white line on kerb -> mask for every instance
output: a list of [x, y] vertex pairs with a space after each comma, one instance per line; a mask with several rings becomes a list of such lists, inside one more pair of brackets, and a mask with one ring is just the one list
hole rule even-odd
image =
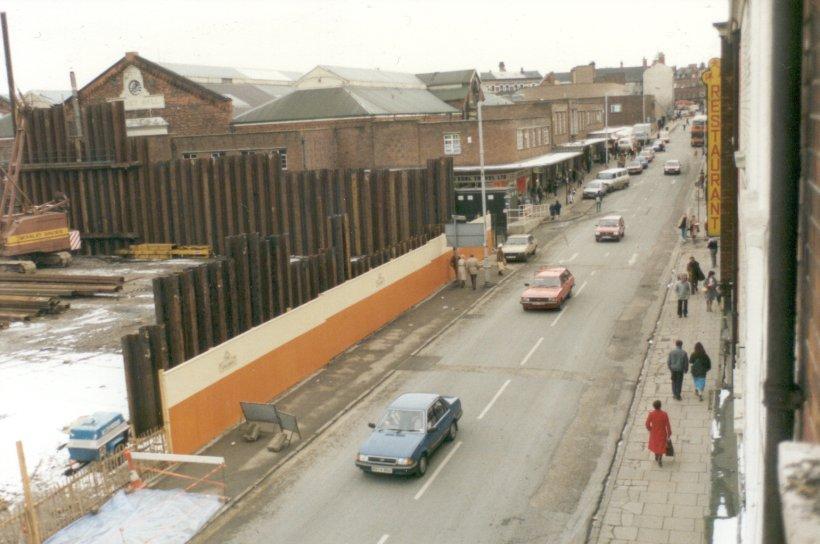
[[436, 469], [423, 486], [417, 493], [414, 498], [414, 500], [417, 500], [423, 496], [423, 495], [439, 474], [446, 465], [457, 450], [461, 446], [462, 442], [458, 441]]
[[385, 534], [378, 540], [377, 544], [385, 544], [389, 538], [389, 534]]
[[560, 310], [558, 315], [553, 321], [550, 326], [553, 327], [555, 326], [562, 316], [564, 312]]
[[485, 407], [482, 411], [477, 418], [479, 420], [483, 419], [483, 418], [493, 405], [500, 396], [511, 381], [509, 378], [501, 387], [496, 393], [489, 403]]
[[638, 256], [638, 253], [633, 253], [633, 254], [629, 260], [628, 263], [629, 267], [630, 266], [634, 265], [637, 260]]
[[576, 293], [575, 294], [576, 296], [580, 294], [583, 289], [584, 289], [588, 282], [589, 281], [585, 281], [578, 289]]
[[525, 365], [530, 358], [543, 341], [544, 339], [545, 338], [541, 337], [539, 339], [526, 355], [522, 361], [521, 360], [520, 366], [521, 366]]

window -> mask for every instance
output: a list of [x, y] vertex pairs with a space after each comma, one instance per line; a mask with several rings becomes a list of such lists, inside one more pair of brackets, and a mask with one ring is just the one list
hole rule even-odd
[[197, 158], [198, 154], [194, 152], [189, 152], [187, 153], [183, 153], [182, 156], [183, 159], [187, 159], [192, 160]]
[[517, 149], [520, 150], [524, 149], [524, 140], [523, 131], [519, 129], [516, 136], [517, 140]]
[[278, 152], [280, 157], [280, 164], [282, 170], [287, 170], [287, 148], [276, 148], [271, 151]]
[[517, 149], [521, 150], [545, 146], [549, 145], [550, 140], [549, 133], [549, 126], [539, 126], [537, 127], [533, 127], [517, 129], [516, 138]]
[[461, 155], [460, 133], [445, 133], [444, 136], [444, 151], [445, 155]]
[[542, 127], [541, 128], [542, 134], [542, 138], [544, 145], [549, 145], [550, 143], [549, 127], [548, 126], [544, 126]]
[[224, 156], [226, 152], [222, 151], [214, 151], [216, 152], [211, 152], [211, 157], [212, 159], [216, 159]]
[[610, 113], [621, 113], [622, 111], [622, 105], [620, 104], [610, 104]]

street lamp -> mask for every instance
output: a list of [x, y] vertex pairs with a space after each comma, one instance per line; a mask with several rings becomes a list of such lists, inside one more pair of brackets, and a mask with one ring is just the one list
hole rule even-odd
[[489, 265], [488, 248], [487, 225], [486, 192], [486, 186], [484, 160], [483, 131], [482, 110], [483, 97], [477, 103], [478, 126], [479, 146], [480, 179], [481, 185], [482, 213], [483, 237], [483, 267], [485, 274], [485, 287], [489, 286]]
[[609, 160], [609, 149], [610, 141], [609, 143], [608, 120], [608, 114], [609, 110], [608, 101], [608, 95], [609, 94], [605, 93], [605, 113], [604, 117], [605, 121], [605, 128], [604, 132], [605, 140], [605, 160], [608, 167]]

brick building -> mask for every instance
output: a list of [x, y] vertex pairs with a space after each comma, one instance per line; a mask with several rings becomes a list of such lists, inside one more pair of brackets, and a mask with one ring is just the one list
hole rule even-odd
[[706, 89], [701, 80], [701, 74], [705, 70], [705, 66], [702, 62], [700, 65], [694, 64], [690, 64], [684, 67], [677, 68], [675, 72], [674, 89], [674, 97], [676, 101], [681, 100], [686, 100], [699, 105], [702, 110], [705, 105]]
[[469, 69], [467, 70], [437, 72], [417, 74], [418, 78], [426, 84], [428, 90], [441, 100], [462, 112], [462, 118], [466, 119], [475, 118], [478, 101], [482, 99], [484, 95], [481, 88], [481, 81], [476, 70]]
[[481, 80], [482, 89], [486, 92], [503, 95], [511, 95], [525, 88], [537, 86], [542, 81], [543, 77], [540, 72], [536, 71], [526, 70], [522, 67], [519, 71], [507, 71], [504, 62], [500, 62], [497, 71], [482, 72], [480, 76]]
[[125, 105], [128, 135], [196, 135], [228, 130], [232, 115], [231, 99], [207, 88], [160, 65], [144, 58], [134, 52], [130, 52], [78, 91], [81, 104], [87, 104], [118, 100], [122, 100]]

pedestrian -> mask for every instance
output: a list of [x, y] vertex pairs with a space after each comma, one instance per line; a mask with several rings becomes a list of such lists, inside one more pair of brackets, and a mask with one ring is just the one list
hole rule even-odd
[[569, 204], [573, 204], [574, 202], [574, 197], [576, 193], [576, 191], [573, 187], [572, 189], [570, 189], [568, 198], [569, 202]]
[[683, 317], [684, 318], [688, 317], [688, 299], [691, 293], [691, 285], [686, 275], [682, 274], [679, 274], [677, 283], [675, 285], [675, 290], [677, 298], [677, 314], [679, 318]]
[[550, 220], [554, 220], [556, 212], [555, 205], [553, 202], [552, 204], [550, 204], [548, 209], [549, 209]]
[[454, 273], [455, 281], [458, 282], [458, 264], [459, 256], [456, 248], [453, 248], [453, 250], [450, 261], [450, 265]]
[[479, 271], [480, 267], [478, 261], [472, 253], [466, 262], [467, 272], [469, 273], [471, 282], [472, 290], [476, 290], [477, 282], [477, 278]]
[[717, 268], [718, 241], [716, 237], [710, 237], [708, 242], [707, 247], [710, 253], [711, 261], [712, 268]]
[[693, 242], [696, 240], [697, 234], [699, 230], [699, 224], [695, 215], [693, 213], [689, 219], [689, 230], [691, 239]]
[[649, 433], [648, 449], [654, 454], [656, 462], [662, 467], [662, 456], [667, 453], [667, 444], [672, 434], [671, 428], [668, 415], [665, 411], [661, 410], [662, 405], [660, 400], [655, 400], [653, 403], [654, 410], [649, 413], [646, 420], [645, 425]]
[[671, 375], [671, 381], [673, 397], [676, 400], [682, 400], [681, 393], [682, 389], [683, 377], [688, 371], [689, 367], [689, 360], [687, 352], [682, 348], [683, 342], [677, 339], [675, 343], [676, 346], [668, 355], [667, 365]]
[[682, 243], [686, 241], [688, 222], [688, 216], [684, 213], [679, 221], [678, 227], [680, 231], [681, 239]]
[[602, 206], [602, 196], [600, 192], [596, 195], [595, 201], [596, 205], [596, 212], [601, 212]]
[[496, 260], [498, 271], [498, 275], [502, 276], [504, 271], [506, 270], [506, 259], [502, 249], [502, 244], [498, 244], [496, 251]]
[[696, 394], [701, 402], [703, 399], [703, 393], [706, 382], [706, 376], [711, 367], [711, 361], [701, 342], [696, 342], [690, 360], [692, 377]]
[[687, 272], [689, 281], [691, 284], [691, 294], [697, 294], [698, 290], [698, 283], [706, 278], [703, 273], [698, 261], [697, 262], [694, 256], [690, 256], [689, 262], [687, 265]]
[[717, 301], [719, 302], [718, 284], [714, 270], [710, 270], [705, 281], [707, 311], [711, 312], [713, 302]]
[[555, 214], [556, 216], [560, 216], [562, 206], [557, 198], [553, 204], [555, 208]]
[[458, 268], [458, 272], [457, 276], [458, 278], [460, 288], [464, 288], [466, 284], [467, 276], [467, 268], [466, 261], [463, 255], [459, 255], [459, 258], [457, 264]]

